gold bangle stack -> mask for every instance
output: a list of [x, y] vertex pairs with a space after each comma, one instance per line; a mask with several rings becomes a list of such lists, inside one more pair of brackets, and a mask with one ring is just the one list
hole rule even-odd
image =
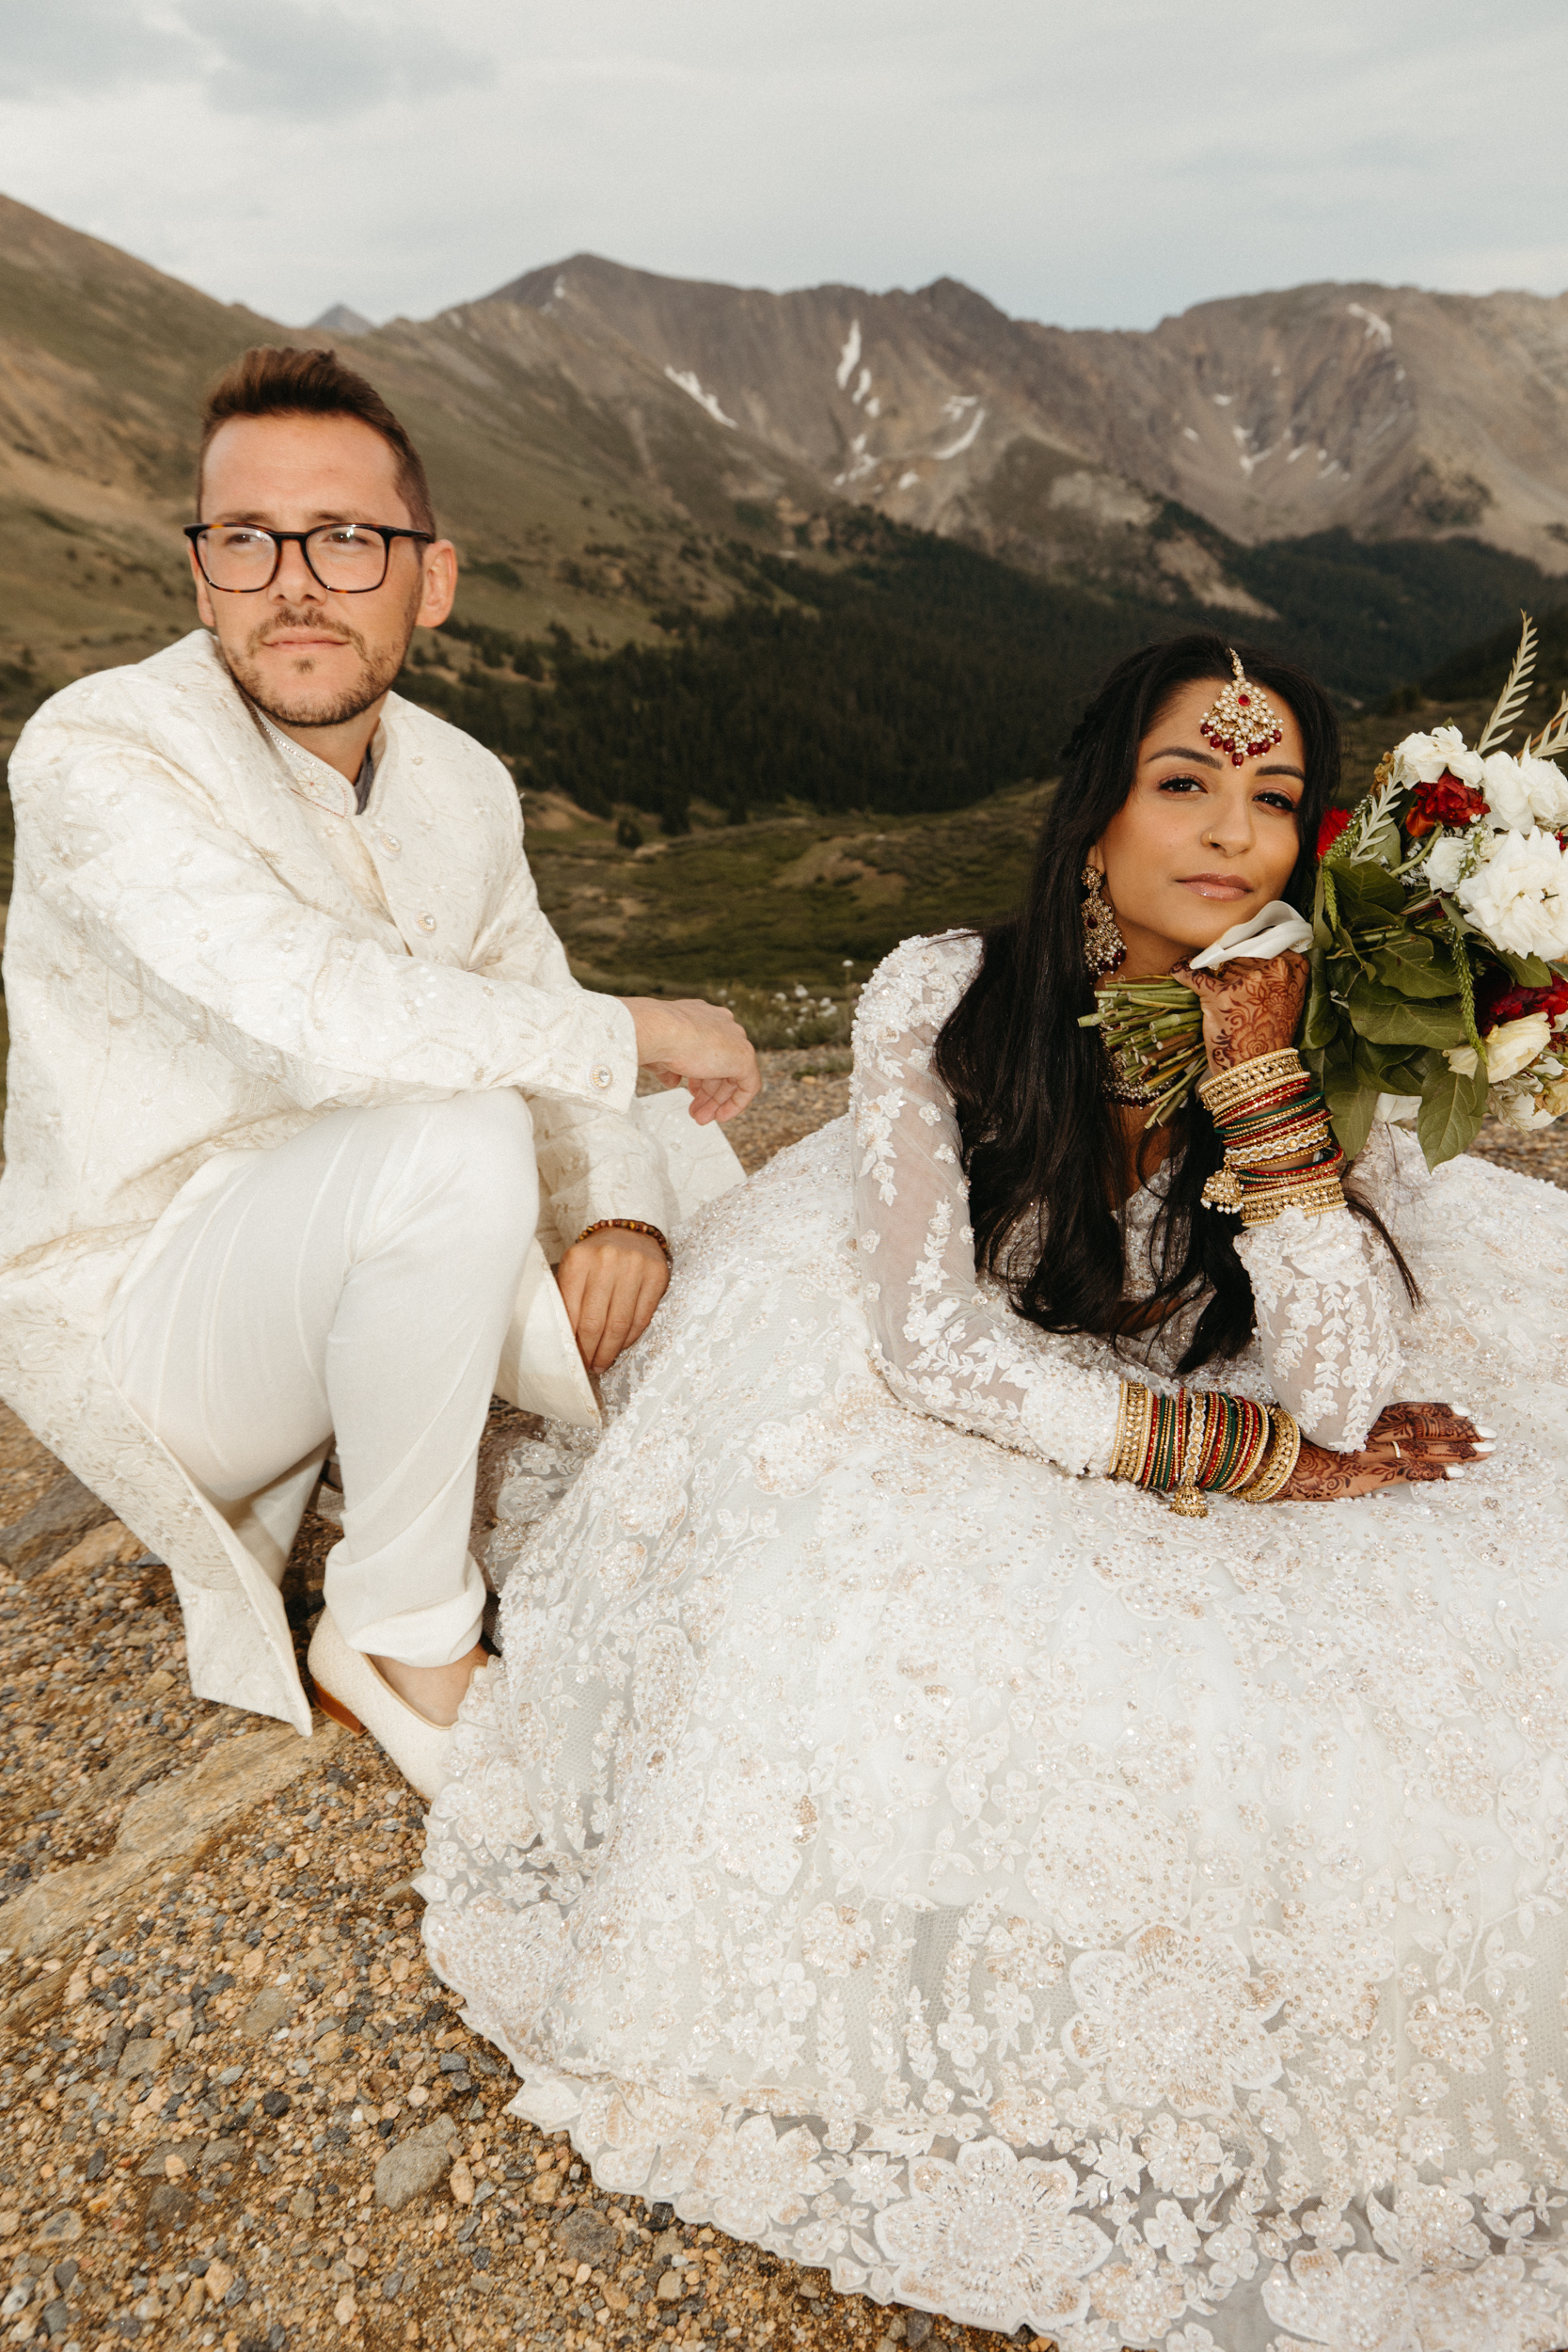
[[1196, 1091], [1224, 1136], [1224, 1163], [1206, 1183], [1201, 1199], [1207, 1207], [1238, 1213], [1248, 1228], [1273, 1223], [1291, 1206], [1315, 1216], [1345, 1206], [1340, 1177], [1344, 1163], [1323, 1103], [1294, 1047], [1280, 1049], [1203, 1080]]
[[1154, 1392], [1143, 1384], [1122, 1382], [1119, 1389], [1117, 1422], [1108, 1475], [1117, 1480], [1134, 1480], [1147, 1453], [1148, 1433], [1155, 1404]]
[[1239, 1500], [1250, 1503], [1263, 1503], [1275, 1499], [1290, 1481], [1299, 1456], [1302, 1441], [1300, 1427], [1292, 1416], [1281, 1406], [1274, 1406], [1270, 1415], [1273, 1427], [1273, 1442], [1262, 1469], [1250, 1485], [1236, 1490]]
[[1199, 1083], [1196, 1090], [1205, 1106], [1216, 1120], [1223, 1120], [1238, 1108], [1275, 1087], [1306, 1074], [1297, 1048], [1291, 1046], [1255, 1057], [1229, 1070], [1211, 1074]]
[[1174, 1514], [1195, 1518], [1207, 1516], [1206, 1492], [1242, 1493], [1270, 1476], [1280, 1436], [1263, 1406], [1222, 1391], [1180, 1391], [1173, 1395], [1158, 1394], [1143, 1384], [1123, 1382], [1108, 1474], [1167, 1496]]

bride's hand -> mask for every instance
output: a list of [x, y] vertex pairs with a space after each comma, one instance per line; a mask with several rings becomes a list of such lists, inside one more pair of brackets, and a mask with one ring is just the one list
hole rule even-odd
[[1186, 961], [1175, 966], [1170, 976], [1197, 993], [1202, 1008], [1203, 1032], [1211, 1076], [1293, 1043], [1308, 985], [1309, 968], [1307, 959], [1291, 950], [1267, 960], [1240, 957], [1213, 971], [1194, 971]]
[[1445, 1479], [1453, 1467], [1492, 1453], [1488, 1435], [1452, 1406], [1435, 1403], [1402, 1403], [1387, 1406], [1372, 1429], [1366, 1449], [1354, 1454], [1333, 1453], [1304, 1440], [1292, 1474], [1277, 1501], [1335, 1501], [1367, 1494], [1402, 1483], [1424, 1483]]

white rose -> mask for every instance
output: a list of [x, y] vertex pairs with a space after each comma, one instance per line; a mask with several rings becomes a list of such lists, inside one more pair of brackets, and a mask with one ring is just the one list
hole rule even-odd
[[1433, 735], [1415, 732], [1403, 739], [1396, 747], [1392, 756], [1392, 779], [1402, 787], [1420, 782], [1433, 782], [1449, 766], [1448, 749], [1440, 745]]
[[1556, 835], [1537, 830], [1525, 834], [1511, 831], [1499, 836], [1490, 860], [1477, 872], [1458, 883], [1455, 896], [1470, 919], [1494, 945], [1509, 952], [1555, 960], [1568, 953], [1568, 866]]
[[[1472, 839], [1468, 834], [1446, 834], [1436, 839], [1425, 862], [1425, 872], [1432, 888], [1440, 892], [1452, 892], [1471, 850]], [[1484, 858], [1488, 845], [1483, 842], [1481, 848]]]
[[1488, 803], [1489, 820], [1493, 827], [1528, 834], [1536, 824], [1528, 786], [1516, 759], [1504, 752], [1491, 754], [1484, 763], [1482, 786]]
[[1542, 1100], [1526, 1087], [1499, 1087], [1489, 1095], [1488, 1108], [1506, 1124], [1526, 1132], [1546, 1127], [1554, 1122], [1555, 1113], [1543, 1106]]
[[1444, 726], [1431, 734], [1414, 733], [1402, 739], [1392, 754], [1392, 777], [1402, 787], [1418, 783], [1433, 781], [1448, 771], [1473, 787], [1481, 785], [1484, 766], [1477, 755], [1466, 747], [1457, 727]]
[[1485, 1034], [1488, 1079], [1495, 1085], [1515, 1076], [1544, 1052], [1551, 1039], [1550, 1018], [1544, 1012], [1536, 1012], [1501, 1024]]
[[1520, 755], [1516, 764], [1528, 790], [1531, 808], [1539, 824], [1548, 830], [1556, 831], [1568, 826], [1568, 780], [1555, 763], [1538, 758], [1527, 751]]

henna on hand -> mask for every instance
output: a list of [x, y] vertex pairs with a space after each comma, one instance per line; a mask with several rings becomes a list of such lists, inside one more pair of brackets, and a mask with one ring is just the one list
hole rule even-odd
[[1485, 1456], [1492, 1450], [1473, 1422], [1449, 1406], [1435, 1403], [1402, 1403], [1388, 1406], [1375, 1423], [1363, 1451], [1340, 1454], [1304, 1440], [1292, 1473], [1277, 1501], [1334, 1501], [1368, 1494], [1400, 1484], [1445, 1480], [1451, 1466]]
[[1306, 958], [1291, 950], [1267, 960], [1238, 958], [1213, 971], [1196, 971], [1185, 961], [1175, 966], [1170, 976], [1192, 989], [1200, 999], [1210, 1074], [1215, 1074], [1293, 1043], [1307, 989], [1310, 969]]

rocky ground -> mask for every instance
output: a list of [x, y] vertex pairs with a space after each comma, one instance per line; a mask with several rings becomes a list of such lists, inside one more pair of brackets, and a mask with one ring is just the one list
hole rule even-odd
[[[418, 1930], [421, 1807], [377, 1749], [317, 1715], [313, 1740], [189, 1696], [179, 1613], [166, 1572], [0, 1407], [0, 2341], [97, 2352], [127, 2344], [260, 2352], [321, 2344], [569, 2352], [765, 2345], [799, 2352], [994, 2343], [974, 2331], [833, 2296], [825, 2280], [591, 2185], [565, 2142], [506, 2117], [510, 2070], [472, 2033], [424, 1963]], [[768, 1057], [769, 1090], [730, 1131], [749, 1169], [846, 1107], [847, 1057], [823, 1049]], [[285, 1594], [302, 1650], [334, 1529], [308, 1518]], [[497, 1409], [481, 1470], [482, 1519], [522, 1417]]]
[[[929, 2342], [979, 2352], [997, 2338], [832, 2294], [825, 2280], [591, 2184], [565, 2142], [506, 2117], [510, 2072], [473, 2034], [424, 1963], [419, 1934], [420, 1804], [377, 1750], [317, 1716], [314, 1739], [190, 1697], [168, 1575], [8, 1414], [0, 1422], [0, 2341], [99, 2352], [129, 2343], [274, 2352], [318, 2343], [561, 2352], [769, 2345], [781, 2352], [887, 2352]], [[769, 1091], [730, 1132], [749, 1168], [845, 1108], [847, 1057], [823, 1050], [768, 1057]], [[285, 1597], [303, 1645], [332, 1528], [311, 1517], [292, 1562]], [[1568, 1144], [1487, 1136], [1486, 1152], [1568, 1188]], [[522, 1418], [499, 1409], [481, 1469], [482, 1519]]]

